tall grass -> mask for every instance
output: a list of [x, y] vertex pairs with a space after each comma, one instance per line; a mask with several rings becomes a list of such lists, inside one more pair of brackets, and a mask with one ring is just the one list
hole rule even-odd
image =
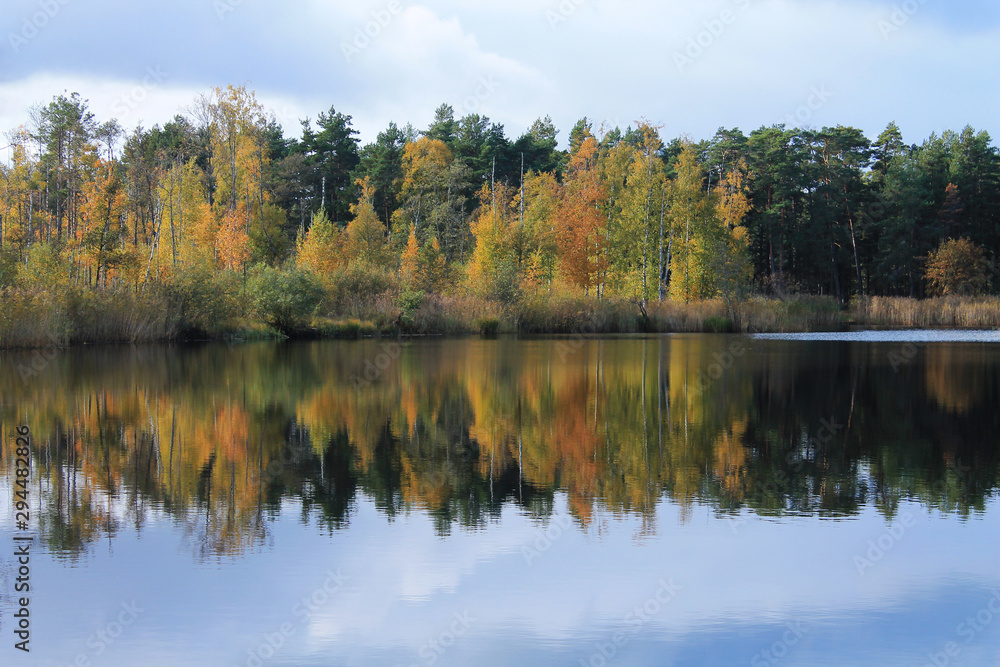
[[71, 332], [71, 323], [65, 303], [48, 293], [5, 288], [0, 291], [0, 348], [29, 348], [67, 345]]
[[959, 297], [951, 296], [922, 300], [893, 297], [867, 297], [855, 299], [851, 308], [853, 320], [856, 324], [868, 326], [911, 327], [1000, 328], [1000, 297]]
[[[503, 304], [472, 294], [428, 294], [401, 292], [399, 284], [381, 275], [364, 277], [357, 271], [348, 271], [326, 292], [320, 307], [311, 312], [303, 305], [295, 315], [302, 328], [288, 335], [352, 338], [385, 335], [541, 334], [675, 332], [788, 332], [840, 329], [850, 323], [872, 327], [963, 327], [1000, 328], [1000, 297], [944, 297], [927, 300], [876, 297], [856, 299], [848, 315], [833, 298], [802, 296], [781, 299], [752, 297], [729, 308], [719, 299], [694, 302], [651, 302], [642, 307], [634, 301], [614, 298], [599, 299], [563, 290], [524, 295], [517, 303]], [[120, 342], [135, 343], [174, 340], [191, 336], [220, 339], [243, 331], [261, 338], [281, 335], [252, 308], [254, 298], [234, 275], [223, 279], [209, 278], [140, 289], [61, 287], [52, 289], [30, 286], [0, 288], [0, 348], [23, 348]]]
[[7, 288], [0, 291], [0, 348], [23, 348], [57, 346], [80, 343], [149, 342], [169, 340], [175, 337], [179, 328], [179, 319], [165, 296], [154, 292], [138, 293], [115, 289], [69, 290], [60, 294], [28, 288]]

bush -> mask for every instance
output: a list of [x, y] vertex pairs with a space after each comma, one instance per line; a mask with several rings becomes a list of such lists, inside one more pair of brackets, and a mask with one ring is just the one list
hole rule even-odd
[[399, 292], [399, 281], [395, 273], [384, 267], [372, 265], [366, 262], [355, 260], [346, 267], [338, 268], [327, 280], [328, 296], [326, 307], [331, 314], [361, 316], [364, 320], [374, 316], [373, 309], [374, 305], [385, 292]]
[[718, 316], [710, 316], [703, 321], [703, 328], [705, 332], [712, 333], [729, 333], [734, 330], [733, 321], [727, 318]]
[[300, 332], [306, 328], [323, 296], [323, 289], [311, 274], [298, 270], [283, 271], [264, 265], [260, 265], [253, 270], [247, 284], [247, 289], [252, 311], [258, 318], [286, 334]]
[[477, 326], [482, 336], [489, 337], [494, 337], [498, 334], [500, 327], [500, 321], [495, 318], [482, 318], [477, 321]]
[[164, 287], [179, 321], [180, 330], [189, 336], [208, 337], [216, 337], [231, 331], [240, 309], [239, 294], [239, 276], [230, 272], [218, 273], [209, 264], [193, 264], [185, 267]]
[[412, 318], [413, 314], [420, 308], [423, 302], [425, 295], [424, 291], [419, 291], [405, 290], [400, 296], [398, 300], [398, 304], [402, 312], [402, 316], [408, 318]]

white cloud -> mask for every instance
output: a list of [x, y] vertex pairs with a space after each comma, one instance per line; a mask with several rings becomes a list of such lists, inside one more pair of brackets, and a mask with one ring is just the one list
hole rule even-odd
[[[779, 121], [808, 102], [812, 87], [825, 86], [833, 95], [807, 121], [809, 125], [853, 124], [874, 135], [890, 120], [898, 120], [909, 141], [919, 141], [931, 132], [966, 125], [998, 131], [990, 111], [999, 102], [993, 65], [1000, 55], [996, 23], [986, 10], [945, 12], [928, 3], [886, 35], [878, 21], [893, 21], [892, 5], [864, 0], [715, 0], [700, 2], [629, 0], [461, 0], [337, 3], [321, 0], [281, 7], [243, 2], [222, 19], [192, 0], [175, 3], [170, 13], [113, 0], [84, 12], [71, 3], [20, 54], [0, 53], [0, 128], [9, 129], [26, 120], [26, 108], [68, 88], [90, 98], [98, 115], [112, 113], [114, 101], [134, 87], [148, 65], [170, 71], [170, 78], [127, 115], [148, 123], [165, 120], [211, 86], [250, 82], [264, 101], [276, 100], [287, 134], [298, 134], [297, 116], [314, 116], [332, 105], [351, 116], [367, 142], [391, 120], [424, 129], [438, 104], [451, 103], [459, 115], [475, 110], [505, 125], [509, 136], [516, 137], [537, 117], [552, 114], [564, 143], [573, 124], [581, 116], [624, 126], [642, 117], [665, 125], [665, 135], [710, 136], [718, 126], [738, 126], [747, 131]], [[702, 41], [701, 54], [681, 69], [674, 61], [693, 41]], [[3, 27], [8, 30], [37, 3], [18, 0]], [[368, 27], [370, 43], [348, 58], [342, 50]], [[720, 30], [722, 11], [733, 17]]]

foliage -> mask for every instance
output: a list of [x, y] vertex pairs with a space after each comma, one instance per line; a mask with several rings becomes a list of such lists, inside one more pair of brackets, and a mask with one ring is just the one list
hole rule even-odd
[[[595, 127], [585, 117], [571, 129], [567, 151], [558, 151], [557, 130], [548, 116], [537, 119], [519, 138], [507, 137], [504, 127], [475, 112], [458, 119], [452, 106], [442, 105], [425, 131], [393, 124], [361, 148], [350, 117], [332, 108], [291, 138], [245, 85], [213, 89], [171, 122], [125, 132], [115, 119], [101, 122], [78, 93], [59, 95], [33, 113], [31, 125], [8, 132], [9, 158], [0, 168], [0, 286], [48, 300], [57, 334], [102, 328], [90, 314], [94, 303], [121, 310], [129, 302], [148, 319], [141, 327], [120, 316], [108, 336], [226, 335], [236, 328], [267, 332], [274, 313], [249, 298], [275, 276], [305, 274], [322, 287], [320, 320], [357, 317], [381, 327], [398, 327], [402, 313], [417, 323], [429, 304], [462, 304], [476, 312], [428, 316], [447, 330], [476, 331], [476, 318], [500, 312], [503, 329], [563, 327], [562, 294], [615, 303], [616, 330], [673, 323], [696, 330], [716, 303], [738, 331], [836, 320], [831, 313], [803, 316], [785, 304], [789, 293], [832, 298], [840, 304], [870, 298], [989, 293], [1000, 242], [1000, 153], [987, 133], [968, 127], [909, 144], [894, 123], [871, 142], [857, 127], [763, 127], [748, 134], [724, 127], [704, 142], [661, 137], [662, 128], [641, 120], [625, 128]], [[402, 291], [426, 294], [418, 308], [400, 307]], [[296, 267], [266, 275], [250, 266]], [[145, 304], [168, 309], [162, 323]], [[754, 301], [755, 292], [779, 299]]]
[[308, 273], [294, 269], [285, 271], [263, 265], [254, 267], [247, 283], [247, 287], [251, 308], [257, 317], [285, 333], [294, 333], [303, 329], [309, 323], [316, 308], [323, 298], [323, 290], [319, 283]]
[[927, 257], [926, 274], [932, 294], [942, 296], [954, 295], [965, 296], [982, 295], [988, 287], [990, 279], [990, 266], [984, 250], [971, 242], [968, 238], [946, 240], [933, 252]]
[[501, 323], [499, 319], [493, 318], [482, 318], [477, 321], [477, 327], [481, 335], [485, 337], [495, 337], [499, 332]]

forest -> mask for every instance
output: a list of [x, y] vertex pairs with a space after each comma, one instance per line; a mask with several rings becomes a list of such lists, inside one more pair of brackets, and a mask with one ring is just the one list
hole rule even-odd
[[989, 324], [998, 314], [994, 266], [999, 245], [1000, 156], [988, 133], [968, 127], [908, 144], [893, 122], [873, 141], [853, 127], [724, 129], [708, 139], [663, 138], [662, 127], [640, 119], [622, 130], [581, 118], [570, 131], [565, 151], [550, 117], [541, 118], [515, 140], [502, 125], [475, 113], [456, 119], [453, 107], [442, 104], [425, 130], [393, 123], [363, 146], [349, 116], [333, 109], [301, 122], [299, 137], [290, 136], [245, 85], [214, 89], [164, 125], [126, 130], [117, 119], [97, 119], [79, 94], [63, 94], [30, 110], [31, 123], [8, 132], [5, 161], [0, 162], [0, 347], [200, 337], [485, 331], [642, 330], [758, 330], [827, 326], [843, 320], [842, 309], [860, 313], [897, 312], [893, 298], [916, 310], [925, 297], [947, 297], [950, 310], [973, 309], [945, 324]]

